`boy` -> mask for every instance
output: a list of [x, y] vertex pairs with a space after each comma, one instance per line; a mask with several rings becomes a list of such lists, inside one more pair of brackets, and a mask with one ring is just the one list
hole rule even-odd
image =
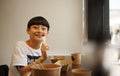
[[43, 17], [39, 16], [37, 17], [32, 18], [28, 23], [27, 28], [27, 30], [26, 31], [30, 38], [29, 39], [25, 41], [21, 41], [17, 42], [13, 53], [12, 56], [11, 65], [9, 71], [9, 76], [30, 76], [31, 74], [31, 69], [30, 67], [34, 64], [32, 63], [38, 64], [44, 61], [47, 57], [46, 49], [47, 51], [49, 48], [47, 44], [45, 43], [43, 39], [48, 35], [49, 29], [50, 27], [48, 21]]

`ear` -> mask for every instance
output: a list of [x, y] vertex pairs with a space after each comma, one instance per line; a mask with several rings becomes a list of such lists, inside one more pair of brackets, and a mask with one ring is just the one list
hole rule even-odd
[[46, 36], [47, 37], [49, 33], [49, 31], [47, 31]]
[[49, 30], [47, 33], [48, 36], [49, 32]]
[[30, 29], [26, 29], [27, 34], [29, 34], [30, 33]]
[[49, 30], [47, 33], [48, 36], [49, 32]]

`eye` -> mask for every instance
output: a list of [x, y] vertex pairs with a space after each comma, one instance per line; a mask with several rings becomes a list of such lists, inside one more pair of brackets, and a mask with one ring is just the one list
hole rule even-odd
[[43, 31], [47, 30], [47, 27], [42, 27], [42, 30], [45, 30]]
[[34, 25], [35, 26], [31, 26], [33, 27], [31, 28], [38, 29], [38, 26]]

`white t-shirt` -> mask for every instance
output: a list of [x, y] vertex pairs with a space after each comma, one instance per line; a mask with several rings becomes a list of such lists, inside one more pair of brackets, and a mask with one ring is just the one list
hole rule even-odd
[[25, 41], [18, 41], [15, 46], [12, 56], [11, 64], [9, 70], [9, 76], [20, 76], [20, 75], [16, 67], [14, 66], [26, 66], [37, 59], [42, 55], [41, 53], [41, 49], [40, 48], [38, 49], [37, 50], [32, 48], [27, 45]]

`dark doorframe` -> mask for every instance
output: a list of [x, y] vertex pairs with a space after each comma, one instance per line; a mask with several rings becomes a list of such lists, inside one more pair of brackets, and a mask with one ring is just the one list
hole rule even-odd
[[109, 39], [110, 39], [109, 28], [109, 0], [87, 0], [87, 21], [88, 25], [87, 23], [88, 27], [88, 40], [90, 41], [94, 41], [99, 43], [100, 42], [104, 42]]

